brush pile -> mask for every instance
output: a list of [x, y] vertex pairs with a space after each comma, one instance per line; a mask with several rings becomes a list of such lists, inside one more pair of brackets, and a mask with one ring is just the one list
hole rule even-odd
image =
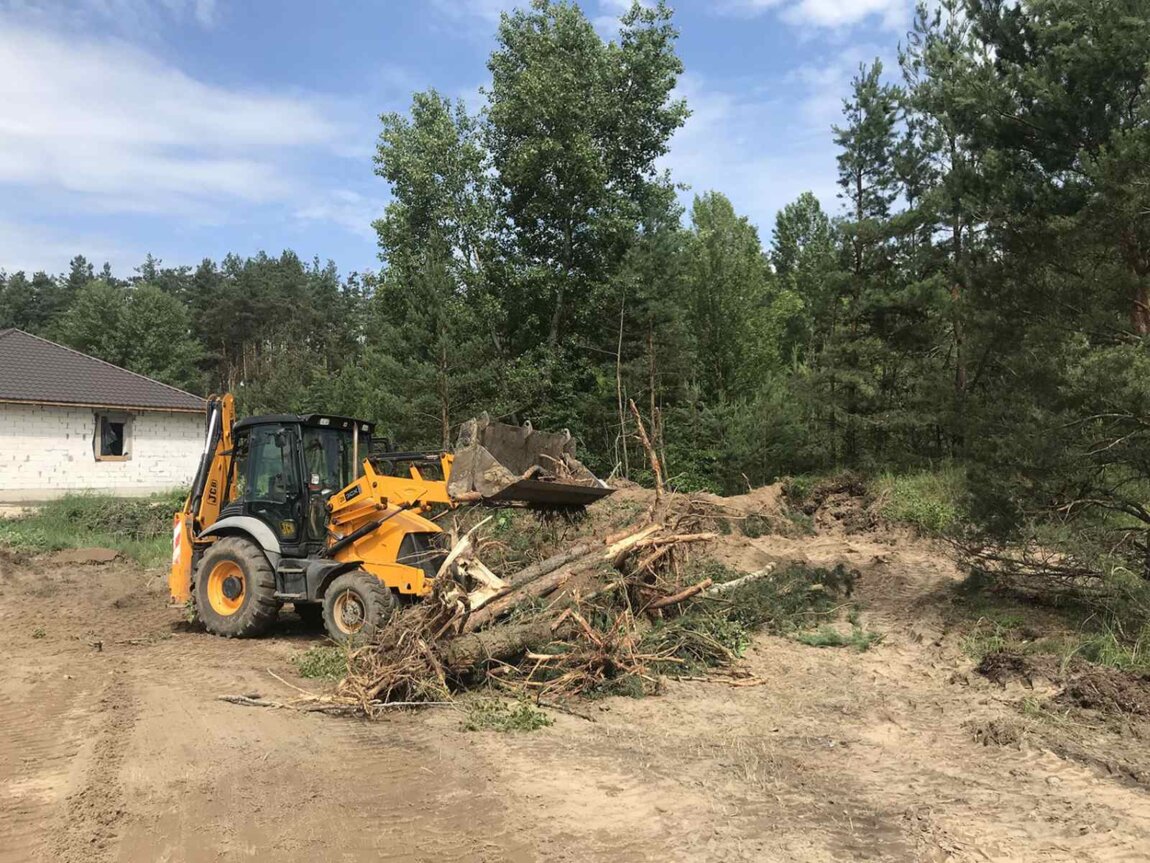
[[612, 693], [637, 695], [657, 691], [661, 674], [694, 675], [712, 666], [730, 667], [749, 641], [749, 633], [764, 626], [780, 633], [828, 619], [842, 596], [849, 596], [854, 574], [837, 567], [830, 571], [795, 565], [775, 574], [772, 567], [742, 575], [718, 565], [711, 577], [696, 552], [730, 531], [731, 511], [715, 496], [670, 494], [665, 491], [659, 460], [633, 403], [638, 434], [655, 476], [654, 498], [642, 519], [609, 535], [586, 537], [500, 580], [482, 564], [483, 544], [477, 537], [478, 525], [455, 544], [440, 570], [431, 596], [397, 616], [378, 641], [350, 653], [347, 673], [329, 700], [371, 716], [391, 706], [448, 702], [454, 691], [487, 683], [556, 706], [556, 700]]
[[[681, 663], [675, 645], [647, 638], [654, 623], [674, 619], [684, 602], [711, 597], [721, 603], [723, 594], [747, 580], [716, 585], [689, 564], [692, 552], [719, 536], [707, 528], [711, 522], [710, 507], [693, 498], [674, 496], [664, 506], [652, 507], [645, 519], [613, 534], [582, 539], [547, 558], [495, 582], [478, 561], [481, 546], [473, 532], [457, 543], [429, 598], [399, 614], [377, 642], [352, 651], [348, 672], [335, 693], [370, 714], [383, 704], [442, 701], [459, 689], [487, 681], [539, 697], [562, 698], [609, 690], [613, 683], [650, 691], [656, 687], [658, 670]], [[468, 591], [478, 575], [490, 589]], [[767, 577], [766, 570], [749, 578]]]

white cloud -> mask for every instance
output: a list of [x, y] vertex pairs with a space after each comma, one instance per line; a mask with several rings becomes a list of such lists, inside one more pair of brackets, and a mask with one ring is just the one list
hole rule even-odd
[[10, 274], [23, 270], [30, 276], [36, 271], [57, 272], [76, 254], [83, 254], [98, 267], [107, 260], [117, 272], [128, 272], [139, 263], [144, 255], [124, 249], [118, 242], [106, 237], [82, 232], [62, 231], [56, 228], [49, 229], [27, 221], [0, 219], [0, 267]]
[[893, 29], [905, 24], [913, 13], [913, 0], [727, 0], [723, 7], [726, 11], [741, 14], [756, 14], [770, 10], [777, 10], [783, 19], [795, 25], [810, 25], [828, 28], [836, 28], [856, 24], [871, 18], [878, 18], [884, 26]]
[[28, 23], [81, 32], [97, 25], [109, 27], [118, 32], [138, 38], [156, 38], [166, 26], [190, 23], [209, 30], [220, 21], [220, 11], [216, 0], [0, 0], [0, 11]]
[[264, 202], [288, 197], [297, 183], [289, 166], [291, 152], [319, 148], [333, 152], [339, 147], [340, 129], [321, 102], [309, 98], [229, 89], [201, 82], [130, 44], [112, 40], [100, 42], [5, 22], [0, 14], [0, 165], [0, 184], [28, 190], [79, 196], [84, 205], [111, 211], [194, 211], [232, 201]]
[[806, 191], [812, 191], [830, 214], [838, 211], [835, 152], [830, 125], [839, 119], [838, 107], [849, 77], [846, 60], [820, 76], [803, 69], [759, 88], [742, 82], [722, 87], [690, 73], [681, 78], [677, 94], [687, 99], [693, 114], [672, 140], [670, 153], [661, 161], [676, 180], [691, 186], [683, 202], [688, 205], [693, 195], [713, 190], [729, 196], [738, 212], [757, 225], [764, 245], [769, 242], [777, 211]]
[[333, 190], [296, 210], [293, 215], [302, 222], [322, 222], [336, 224], [365, 239], [375, 241], [377, 236], [371, 222], [383, 215], [386, 204], [386, 199], [369, 197], [350, 189], [341, 188]]

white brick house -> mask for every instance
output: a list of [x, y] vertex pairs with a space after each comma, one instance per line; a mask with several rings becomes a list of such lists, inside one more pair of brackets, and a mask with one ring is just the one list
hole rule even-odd
[[125, 495], [144, 495], [190, 484], [203, 447], [205, 402], [201, 398], [19, 330], [0, 330], [0, 503], [41, 501], [72, 492], [88, 491]]

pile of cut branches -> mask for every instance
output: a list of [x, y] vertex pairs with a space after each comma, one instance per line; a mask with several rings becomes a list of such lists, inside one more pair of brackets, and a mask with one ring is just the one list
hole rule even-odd
[[731, 590], [769, 575], [769, 570], [719, 585], [690, 563], [693, 552], [719, 535], [704, 528], [707, 516], [695, 499], [669, 495], [657, 513], [609, 536], [584, 538], [548, 558], [505, 577], [500, 588], [477, 595], [468, 582], [474, 572], [476, 549], [469, 549], [442, 572], [430, 597], [399, 614], [377, 642], [351, 652], [348, 673], [335, 693], [369, 715], [386, 703], [442, 702], [457, 690], [487, 682], [537, 698], [562, 699], [615, 689], [651, 691], [657, 686], [658, 674], [684, 661], [674, 656], [680, 645], [646, 638], [653, 625], [675, 618], [686, 603], [712, 599], [720, 603]]

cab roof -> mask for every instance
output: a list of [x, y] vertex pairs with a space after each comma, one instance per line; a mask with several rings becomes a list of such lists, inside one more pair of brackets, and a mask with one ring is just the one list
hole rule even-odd
[[288, 424], [328, 428], [351, 431], [355, 424], [359, 424], [361, 433], [365, 433], [370, 436], [374, 429], [374, 424], [353, 418], [324, 414], [295, 415], [291, 414], [270, 414], [249, 417], [236, 422], [233, 428], [235, 432], [252, 426], [270, 424]]

